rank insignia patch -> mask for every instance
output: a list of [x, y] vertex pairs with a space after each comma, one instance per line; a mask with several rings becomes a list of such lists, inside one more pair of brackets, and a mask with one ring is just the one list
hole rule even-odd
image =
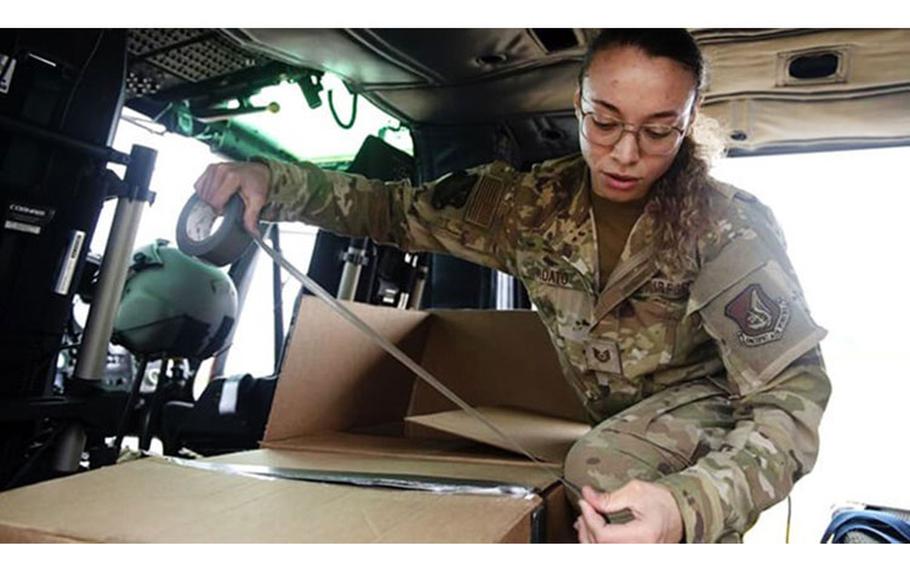
[[615, 342], [607, 340], [592, 340], [586, 347], [586, 356], [589, 369], [597, 371], [621, 375], [622, 371], [620, 352], [618, 344]]
[[773, 299], [767, 295], [759, 284], [751, 284], [726, 305], [724, 311], [725, 315], [737, 323], [739, 329], [738, 338], [745, 345], [749, 347], [757, 347], [780, 339], [790, 320], [790, 308], [788, 300], [784, 298]]

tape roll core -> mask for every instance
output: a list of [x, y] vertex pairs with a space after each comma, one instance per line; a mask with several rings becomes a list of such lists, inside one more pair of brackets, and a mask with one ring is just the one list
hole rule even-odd
[[189, 199], [183, 208], [178, 219], [177, 232], [177, 244], [179, 249], [186, 254], [206, 261], [216, 266], [224, 266], [235, 261], [244, 254], [253, 241], [252, 237], [246, 231], [242, 223], [244, 207], [240, 197], [235, 195], [229, 200], [220, 219], [214, 210], [210, 205], [194, 194]]

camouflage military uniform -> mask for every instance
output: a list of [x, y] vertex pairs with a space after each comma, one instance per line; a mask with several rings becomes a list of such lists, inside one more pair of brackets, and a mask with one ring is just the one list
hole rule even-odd
[[566, 460], [566, 475], [573, 481], [612, 491], [632, 478], [654, 481], [670, 489], [681, 510], [687, 542], [738, 541], [761, 511], [785, 497], [796, 480], [812, 469], [817, 454], [819, 421], [831, 391], [817, 345], [826, 333], [811, 320], [773, 217], [754, 197], [719, 182], [710, 199], [710, 223], [697, 242], [698, 271], [664, 273], [656, 264], [651, 241], [653, 222], [646, 212], [633, 227], [614, 272], [600, 276], [586, 163], [577, 155], [541, 163], [525, 174], [499, 161], [413, 188], [408, 182], [382, 182], [319, 169], [311, 164], [292, 165], [267, 161], [271, 171], [270, 197], [261, 217], [267, 220], [301, 220], [341, 234], [363, 236], [407, 250], [444, 252], [515, 275], [524, 283], [554, 343], [566, 377], [597, 426], [574, 446]]

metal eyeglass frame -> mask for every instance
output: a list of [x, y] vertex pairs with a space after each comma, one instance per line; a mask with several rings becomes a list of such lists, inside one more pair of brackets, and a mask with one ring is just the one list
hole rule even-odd
[[[585, 133], [584, 120], [589, 115], [596, 116], [595, 111], [585, 111], [579, 108], [581, 115], [581, 132], [585, 139], [593, 144], [604, 147], [612, 147], [619, 143], [626, 132], [634, 133], [637, 148], [643, 153], [653, 155], [659, 155], [664, 156], [672, 154], [685, 136], [685, 129], [679, 127], [675, 125], [655, 124], [643, 124], [637, 125], [619, 120], [610, 119], [623, 127], [617, 138], [614, 142], [608, 144], [592, 140]], [[647, 152], [642, 145], [640, 137], [640, 130], [648, 126], [654, 126], [667, 127], [677, 131], [680, 135], [670, 150], [665, 153]]]

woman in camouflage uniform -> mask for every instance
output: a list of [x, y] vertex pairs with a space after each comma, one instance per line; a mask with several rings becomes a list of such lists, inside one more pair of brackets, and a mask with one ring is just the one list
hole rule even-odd
[[594, 428], [569, 451], [564, 474], [584, 489], [576, 525], [580, 542], [737, 542], [761, 512], [787, 496], [796, 480], [810, 471], [817, 456], [819, 423], [831, 391], [818, 346], [825, 332], [812, 321], [786, 252], [783, 237], [770, 211], [753, 196], [711, 178], [691, 133], [704, 87], [705, 65], [692, 36], [681, 30], [621, 30], [603, 32], [591, 43], [580, 72], [575, 98], [582, 154], [537, 164], [525, 173], [499, 161], [414, 187], [407, 182], [381, 182], [301, 164], [274, 162], [211, 165], [195, 184], [199, 195], [219, 210], [238, 191], [246, 203], [246, 226], [255, 232], [256, 220], [301, 220], [344, 235], [366, 236], [409, 251], [443, 251], [514, 275], [524, 283], [552, 339], [567, 379], [588, 411]]

